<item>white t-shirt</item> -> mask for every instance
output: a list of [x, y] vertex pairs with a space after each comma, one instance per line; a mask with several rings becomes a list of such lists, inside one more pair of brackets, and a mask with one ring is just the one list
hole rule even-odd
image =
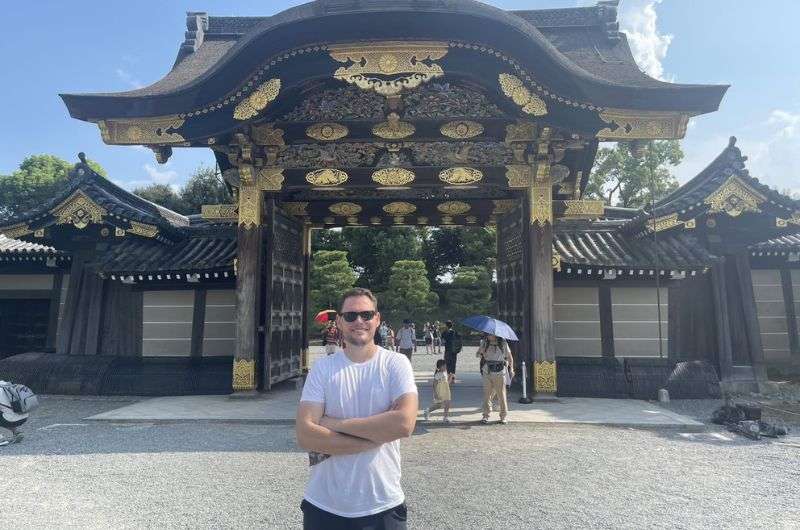
[[[302, 392], [301, 401], [323, 403], [326, 415], [335, 418], [362, 418], [386, 412], [399, 397], [408, 393], [417, 393], [411, 364], [404, 355], [379, 347], [373, 358], [363, 363], [353, 363], [342, 350], [316, 361], [308, 376]], [[381, 512], [401, 504], [404, 500], [404, 494], [400, 485], [401, 471], [400, 442], [396, 439], [373, 450], [350, 455], [334, 455], [311, 467], [309, 480], [305, 493], [305, 499], [320, 509], [344, 517], [361, 517]]]

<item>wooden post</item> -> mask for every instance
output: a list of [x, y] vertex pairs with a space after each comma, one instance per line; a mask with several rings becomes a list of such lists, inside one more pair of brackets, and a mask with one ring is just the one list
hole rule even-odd
[[311, 259], [311, 224], [305, 223], [303, 229], [303, 276], [302, 283], [303, 300], [302, 307], [302, 351], [301, 368], [304, 374], [308, 371], [309, 367], [309, 305], [309, 286]]
[[606, 358], [615, 358], [615, 349], [613, 327], [613, 316], [611, 292], [611, 287], [608, 285], [600, 285], [598, 288], [598, 296], [601, 340], [602, 356]]
[[53, 274], [53, 283], [50, 298], [50, 303], [48, 315], [48, 320], [47, 333], [45, 347], [49, 349], [55, 348], [56, 336], [57, 337], [59, 309], [61, 299], [63, 282], [63, 272], [58, 271]]
[[716, 330], [716, 342], [718, 358], [720, 380], [724, 381], [730, 378], [733, 370], [733, 355], [726, 283], [725, 266], [725, 257], [720, 257], [718, 261], [711, 266], [711, 274]]
[[240, 166], [239, 210], [238, 215], [236, 286], [237, 312], [236, 330], [237, 328], [235, 355], [233, 362], [232, 385], [234, 393], [253, 393], [256, 388], [256, 370], [255, 363], [259, 348], [260, 293], [262, 234], [261, 224], [262, 214], [262, 192], [254, 175], [252, 166]]
[[275, 244], [275, 203], [274, 198], [270, 197], [265, 200], [266, 211], [264, 216], [268, 224], [263, 232], [262, 246], [264, 250], [264, 258], [262, 264], [263, 279], [261, 322], [263, 333], [261, 337], [261, 349], [259, 373], [262, 379], [260, 389], [269, 390], [273, 381], [273, 362], [280, 359], [280, 352], [273, 352], [273, 329], [272, 325], [273, 317], [273, 288], [275, 272], [274, 262]]
[[198, 360], [202, 358], [204, 331], [206, 308], [207, 290], [204, 288], [200, 288], [194, 291], [194, 299], [192, 325], [192, 332], [190, 349], [190, 353], [193, 360]]
[[767, 380], [760, 326], [758, 320], [748, 252], [738, 252], [733, 258], [738, 276], [738, 288], [740, 289], [744, 323], [753, 371], [758, 381], [763, 383]]
[[783, 295], [785, 307], [788, 333], [789, 335], [790, 351], [793, 356], [800, 354], [800, 338], [798, 335], [798, 329], [791, 270], [785, 268], [780, 270]]

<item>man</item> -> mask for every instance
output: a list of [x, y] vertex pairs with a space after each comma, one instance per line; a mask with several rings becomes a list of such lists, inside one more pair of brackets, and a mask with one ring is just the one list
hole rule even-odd
[[296, 433], [299, 446], [310, 452], [310, 477], [301, 506], [305, 530], [372, 529], [406, 529], [406, 505], [400, 482], [401, 470], [399, 440], [413, 434], [418, 408], [418, 396], [410, 362], [404, 357], [379, 347], [373, 342], [380, 318], [375, 297], [369, 290], [357, 288], [346, 292], [343, 296], [337, 321], [345, 343], [344, 349], [316, 361], [307, 378], [297, 412]]
[[451, 383], [455, 383], [455, 377], [457, 360], [457, 356], [462, 349], [460, 337], [457, 332], [453, 329], [453, 322], [449, 319], [446, 323], [446, 331], [442, 334], [442, 339], [444, 343], [444, 358], [447, 365], [447, 369]]
[[397, 335], [398, 346], [399, 352], [403, 354], [411, 361], [413, 351], [414, 351], [416, 340], [415, 332], [410, 320], [407, 319], [403, 321], [403, 326], [400, 330]]

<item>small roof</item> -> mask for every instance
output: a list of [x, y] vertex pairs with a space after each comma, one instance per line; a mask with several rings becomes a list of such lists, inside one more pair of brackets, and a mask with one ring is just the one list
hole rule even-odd
[[69, 259], [69, 255], [52, 247], [35, 243], [9, 238], [0, 233], [0, 260], [25, 259], [45, 259], [51, 257], [57, 257], [65, 259]]
[[778, 252], [800, 252], [800, 233], [785, 235], [755, 244], [750, 246], [751, 253], [754, 255], [761, 253]]

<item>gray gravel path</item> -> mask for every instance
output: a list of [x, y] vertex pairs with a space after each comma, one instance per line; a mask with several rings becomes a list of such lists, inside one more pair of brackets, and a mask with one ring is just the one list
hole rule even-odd
[[[684, 433], [674, 430], [642, 430], [584, 426], [491, 425], [450, 428], [420, 426], [413, 437], [403, 443], [404, 481], [413, 529], [598, 528], [797, 528], [800, 523], [798, 497], [800, 437], [779, 443], [747, 441], [724, 432]], [[149, 424], [85, 423], [82, 418], [135, 400], [45, 397], [43, 407], [26, 427], [27, 438], [21, 444], [0, 448], [3, 520], [18, 528], [300, 528], [301, 520], [298, 508], [307, 474], [306, 455], [296, 450], [291, 426], [201, 423]]]

